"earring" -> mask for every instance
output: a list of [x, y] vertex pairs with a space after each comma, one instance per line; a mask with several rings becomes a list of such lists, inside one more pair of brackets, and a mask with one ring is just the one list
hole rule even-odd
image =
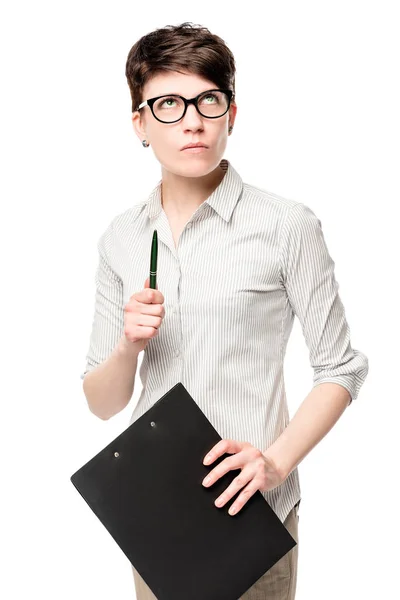
[[149, 142], [148, 144], [146, 140], [142, 140], [142, 143], [143, 147], [147, 147], [150, 145]]
[[233, 125], [229, 126], [228, 132], [231, 133], [233, 129], [233, 126], [231, 126]]

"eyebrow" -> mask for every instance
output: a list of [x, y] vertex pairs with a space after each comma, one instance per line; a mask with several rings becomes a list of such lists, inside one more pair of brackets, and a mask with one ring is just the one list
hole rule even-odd
[[[157, 94], [157, 96], [172, 95], [176, 95], [186, 97], [181, 94], [177, 92], [171, 92], [169, 93]], [[214, 90], [218, 90], [220, 88], [209, 88], [197, 94], [191, 97], [195, 97], [199, 95], [208, 91]]]

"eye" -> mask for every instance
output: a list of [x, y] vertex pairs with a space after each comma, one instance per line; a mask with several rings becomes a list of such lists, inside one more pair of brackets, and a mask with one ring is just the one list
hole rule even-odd
[[219, 99], [217, 95], [213, 93], [208, 93], [199, 100], [202, 102], [206, 100], [211, 99], [211, 102], [204, 102], [205, 104], [209, 104], [218, 103], [219, 101]]
[[180, 98], [174, 97], [175, 96], [171, 96], [167, 97], [164, 97], [158, 100], [156, 104], [156, 108], [157, 110], [164, 109], [175, 108], [178, 106], [180, 106], [181, 102]]
[[164, 104], [168, 104], [168, 106], [172, 105], [170, 103], [177, 101], [173, 98], [168, 98], [166, 99], [162, 102], [161, 107]]

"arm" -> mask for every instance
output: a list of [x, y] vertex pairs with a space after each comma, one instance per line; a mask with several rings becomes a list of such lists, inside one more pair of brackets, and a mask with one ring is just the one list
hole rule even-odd
[[356, 398], [368, 372], [368, 359], [366, 355], [351, 347], [349, 327], [338, 291], [339, 287], [334, 274], [334, 263], [327, 249], [320, 222], [311, 209], [301, 202], [291, 207], [281, 232], [281, 267], [282, 283], [286, 290], [288, 306], [299, 318], [309, 353], [310, 363], [314, 371], [313, 387], [286, 428], [275, 442], [264, 452], [265, 456], [270, 457], [285, 478], [333, 426], [350, 403]]
[[266, 457], [271, 458], [283, 481], [290, 473], [330, 430], [337, 421], [351, 401], [350, 393], [340, 385], [333, 383], [322, 383], [311, 390], [283, 432], [277, 439], [264, 453]]
[[91, 412], [105, 421], [125, 408], [132, 397], [137, 366], [138, 356], [140, 352], [137, 344], [127, 341], [124, 334], [109, 357], [102, 363], [95, 368], [91, 370], [84, 376], [83, 389]]
[[111, 246], [113, 224], [111, 223], [98, 241], [99, 261], [95, 278], [96, 285], [95, 308], [89, 347], [85, 372], [80, 376], [83, 380], [83, 388], [90, 410], [101, 419], [108, 419], [123, 409], [129, 402], [132, 397], [138, 357], [140, 351], [137, 345], [126, 340], [124, 331], [123, 292], [123, 283], [110, 266], [109, 254]]

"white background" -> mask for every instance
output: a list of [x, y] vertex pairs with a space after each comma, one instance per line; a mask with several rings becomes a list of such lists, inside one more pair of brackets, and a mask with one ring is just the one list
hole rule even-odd
[[[299, 466], [302, 494], [300, 513], [297, 600], [318, 600], [394, 598], [398, 592], [399, 524], [398, 484], [399, 428], [399, 212], [399, 58], [400, 50], [398, 3], [386, 1], [285, 2], [241, 3], [214, 2], [190, 7], [187, 2], [72, 1], [68, 2], [15, 2], [3, 7], [0, 20], [1, 68], [1, 323], [2, 345], [1, 491], [2, 599], [134, 599], [133, 577], [128, 560], [79, 495], [68, 478], [126, 427], [140, 392], [139, 379], [129, 407], [105, 423], [88, 410], [79, 375], [83, 372], [93, 316], [98, 239], [114, 215], [145, 199], [160, 177], [160, 166], [150, 148], [144, 150], [133, 131], [125, 64], [130, 47], [142, 36], [156, 28], [188, 21], [206, 26], [224, 39], [236, 57], [237, 120], [225, 154], [245, 182], [309, 205], [319, 218], [333, 259], [351, 333], [352, 346], [368, 354], [370, 371], [360, 394], [331, 431]], [[311, 389], [312, 373], [299, 323], [296, 318], [285, 361], [286, 388], [291, 416]]]

